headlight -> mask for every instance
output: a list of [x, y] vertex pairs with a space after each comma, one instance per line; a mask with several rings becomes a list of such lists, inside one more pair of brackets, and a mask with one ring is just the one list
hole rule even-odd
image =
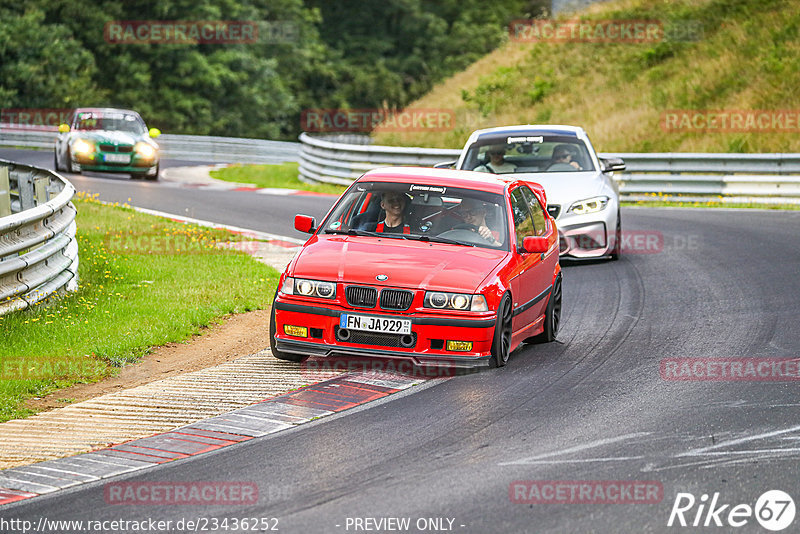
[[72, 152], [80, 154], [86, 154], [93, 153], [95, 150], [94, 144], [90, 142], [83, 139], [77, 139], [72, 145]]
[[606, 208], [610, 198], [606, 196], [598, 196], [573, 203], [566, 212], [569, 213], [574, 213], [579, 215], [597, 212], [601, 211]]
[[330, 299], [335, 299], [336, 287], [335, 283], [330, 282], [304, 279], [298, 279], [287, 277], [284, 282], [281, 288], [281, 293], [288, 295], [298, 295], [316, 297]]
[[152, 158], [155, 154], [155, 150], [150, 144], [142, 142], [137, 142], [134, 148], [137, 154], [145, 158]]
[[424, 303], [424, 307], [439, 309], [481, 311], [487, 311], [488, 309], [484, 295], [477, 295], [429, 291], [425, 293]]

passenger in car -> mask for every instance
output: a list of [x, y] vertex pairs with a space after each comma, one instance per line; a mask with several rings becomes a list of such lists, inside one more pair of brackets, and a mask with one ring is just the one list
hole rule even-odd
[[548, 166], [547, 171], [569, 171], [582, 170], [582, 168], [578, 162], [574, 160], [573, 149], [568, 145], [562, 144], [556, 146], [553, 150], [551, 164]]
[[493, 145], [488, 150], [490, 161], [473, 169], [475, 172], [488, 172], [497, 174], [506, 173], [514, 173], [517, 166], [515, 164], [505, 161], [504, 157], [505, 155], [506, 149], [505, 145]]

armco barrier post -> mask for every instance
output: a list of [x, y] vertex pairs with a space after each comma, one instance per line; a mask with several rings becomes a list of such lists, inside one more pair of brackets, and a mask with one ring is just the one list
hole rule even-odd
[[0, 166], [0, 217], [11, 215], [10, 189], [9, 172], [8, 167]]
[[34, 184], [34, 190], [35, 204], [38, 206], [44, 204], [49, 200], [48, 195], [47, 187], [49, 180], [46, 176], [38, 176], [33, 180]]
[[34, 172], [17, 171], [18, 175], [18, 180], [17, 178], [20, 206], [20, 210], [23, 211], [36, 207], [34, 191], [33, 180]]

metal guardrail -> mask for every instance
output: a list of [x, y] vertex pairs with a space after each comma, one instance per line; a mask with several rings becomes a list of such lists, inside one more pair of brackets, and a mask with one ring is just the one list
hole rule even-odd
[[[368, 137], [340, 136], [324, 138], [313, 137], [303, 132], [300, 136], [301, 149], [299, 163], [299, 172], [301, 180], [347, 185], [367, 171], [384, 166], [406, 165], [419, 166], [430, 166], [443, 161], [456, 159], [461, 151], [456, 149], [438, 149], [407, 147], [376, 146], [366, 144]], [[362, 144], [354, 144], [354, 140]]]
[[[163, 134], [156, 140], [161, 148], [161, 157], [165, 158], [216, 163], [260, 163], [271, 164], [299, 161], [300, 143], [228, 137]], [[7, 128], [0, 124], [0, 146], [15, 146], [29, 148], [54, 148], [57, 131], [53, 128]]]
[[79, 260], [75, 218], [77, 211], [71, 201], [75, 193], [74, 187], [66, 180], [55, 172], [31, 166], [0, 160], [0, 315], [27, 308], [61, 290], [73, 291], [77, 289]]
[[[800, 199], [800, 154], [725, 154], [703, 153], [600, 153], [603, 158], [622, 157], [627, 165], [626, 171], [615, 175], [622, 195], [632, 197], [661, 193], [668, 195], [703, 195], [777, 197], [784, 199]], [[322, 182], [348, 185], [356, 178], [368, 170], [389, 165], [406, 165], [429, 166], [444, 161], [456, 159], [461, 151], [457, 149], [436, 149], [409, 147], [374, 146], [367, 144], [370, 138], [349, 136], [329, 137], [313, 137], [304, 132], [300, 137], [301, 146], [299, 169], [301, 179], [312, 182]]]

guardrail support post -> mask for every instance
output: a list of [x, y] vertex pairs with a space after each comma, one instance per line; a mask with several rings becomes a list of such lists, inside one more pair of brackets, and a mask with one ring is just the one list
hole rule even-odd
[[47, 189], [47, 186], [49, 182], [49, 178], [45, 176], [41, 176], [34, 179], [34, 190], [35, 204], [38, 206], [44, 204], [49, 201], [49, 197]]
[[11, 215], [10, 190], [9, 169], [3, 165], [0, 169], [0, 217]]
[[21, 211], [23, 211], [34, 208], [36, 205], [34, 193], [34, 187], [32, 178], [34, 174], [30, 172], [20, 172], [18, 180], [18, 187]]

